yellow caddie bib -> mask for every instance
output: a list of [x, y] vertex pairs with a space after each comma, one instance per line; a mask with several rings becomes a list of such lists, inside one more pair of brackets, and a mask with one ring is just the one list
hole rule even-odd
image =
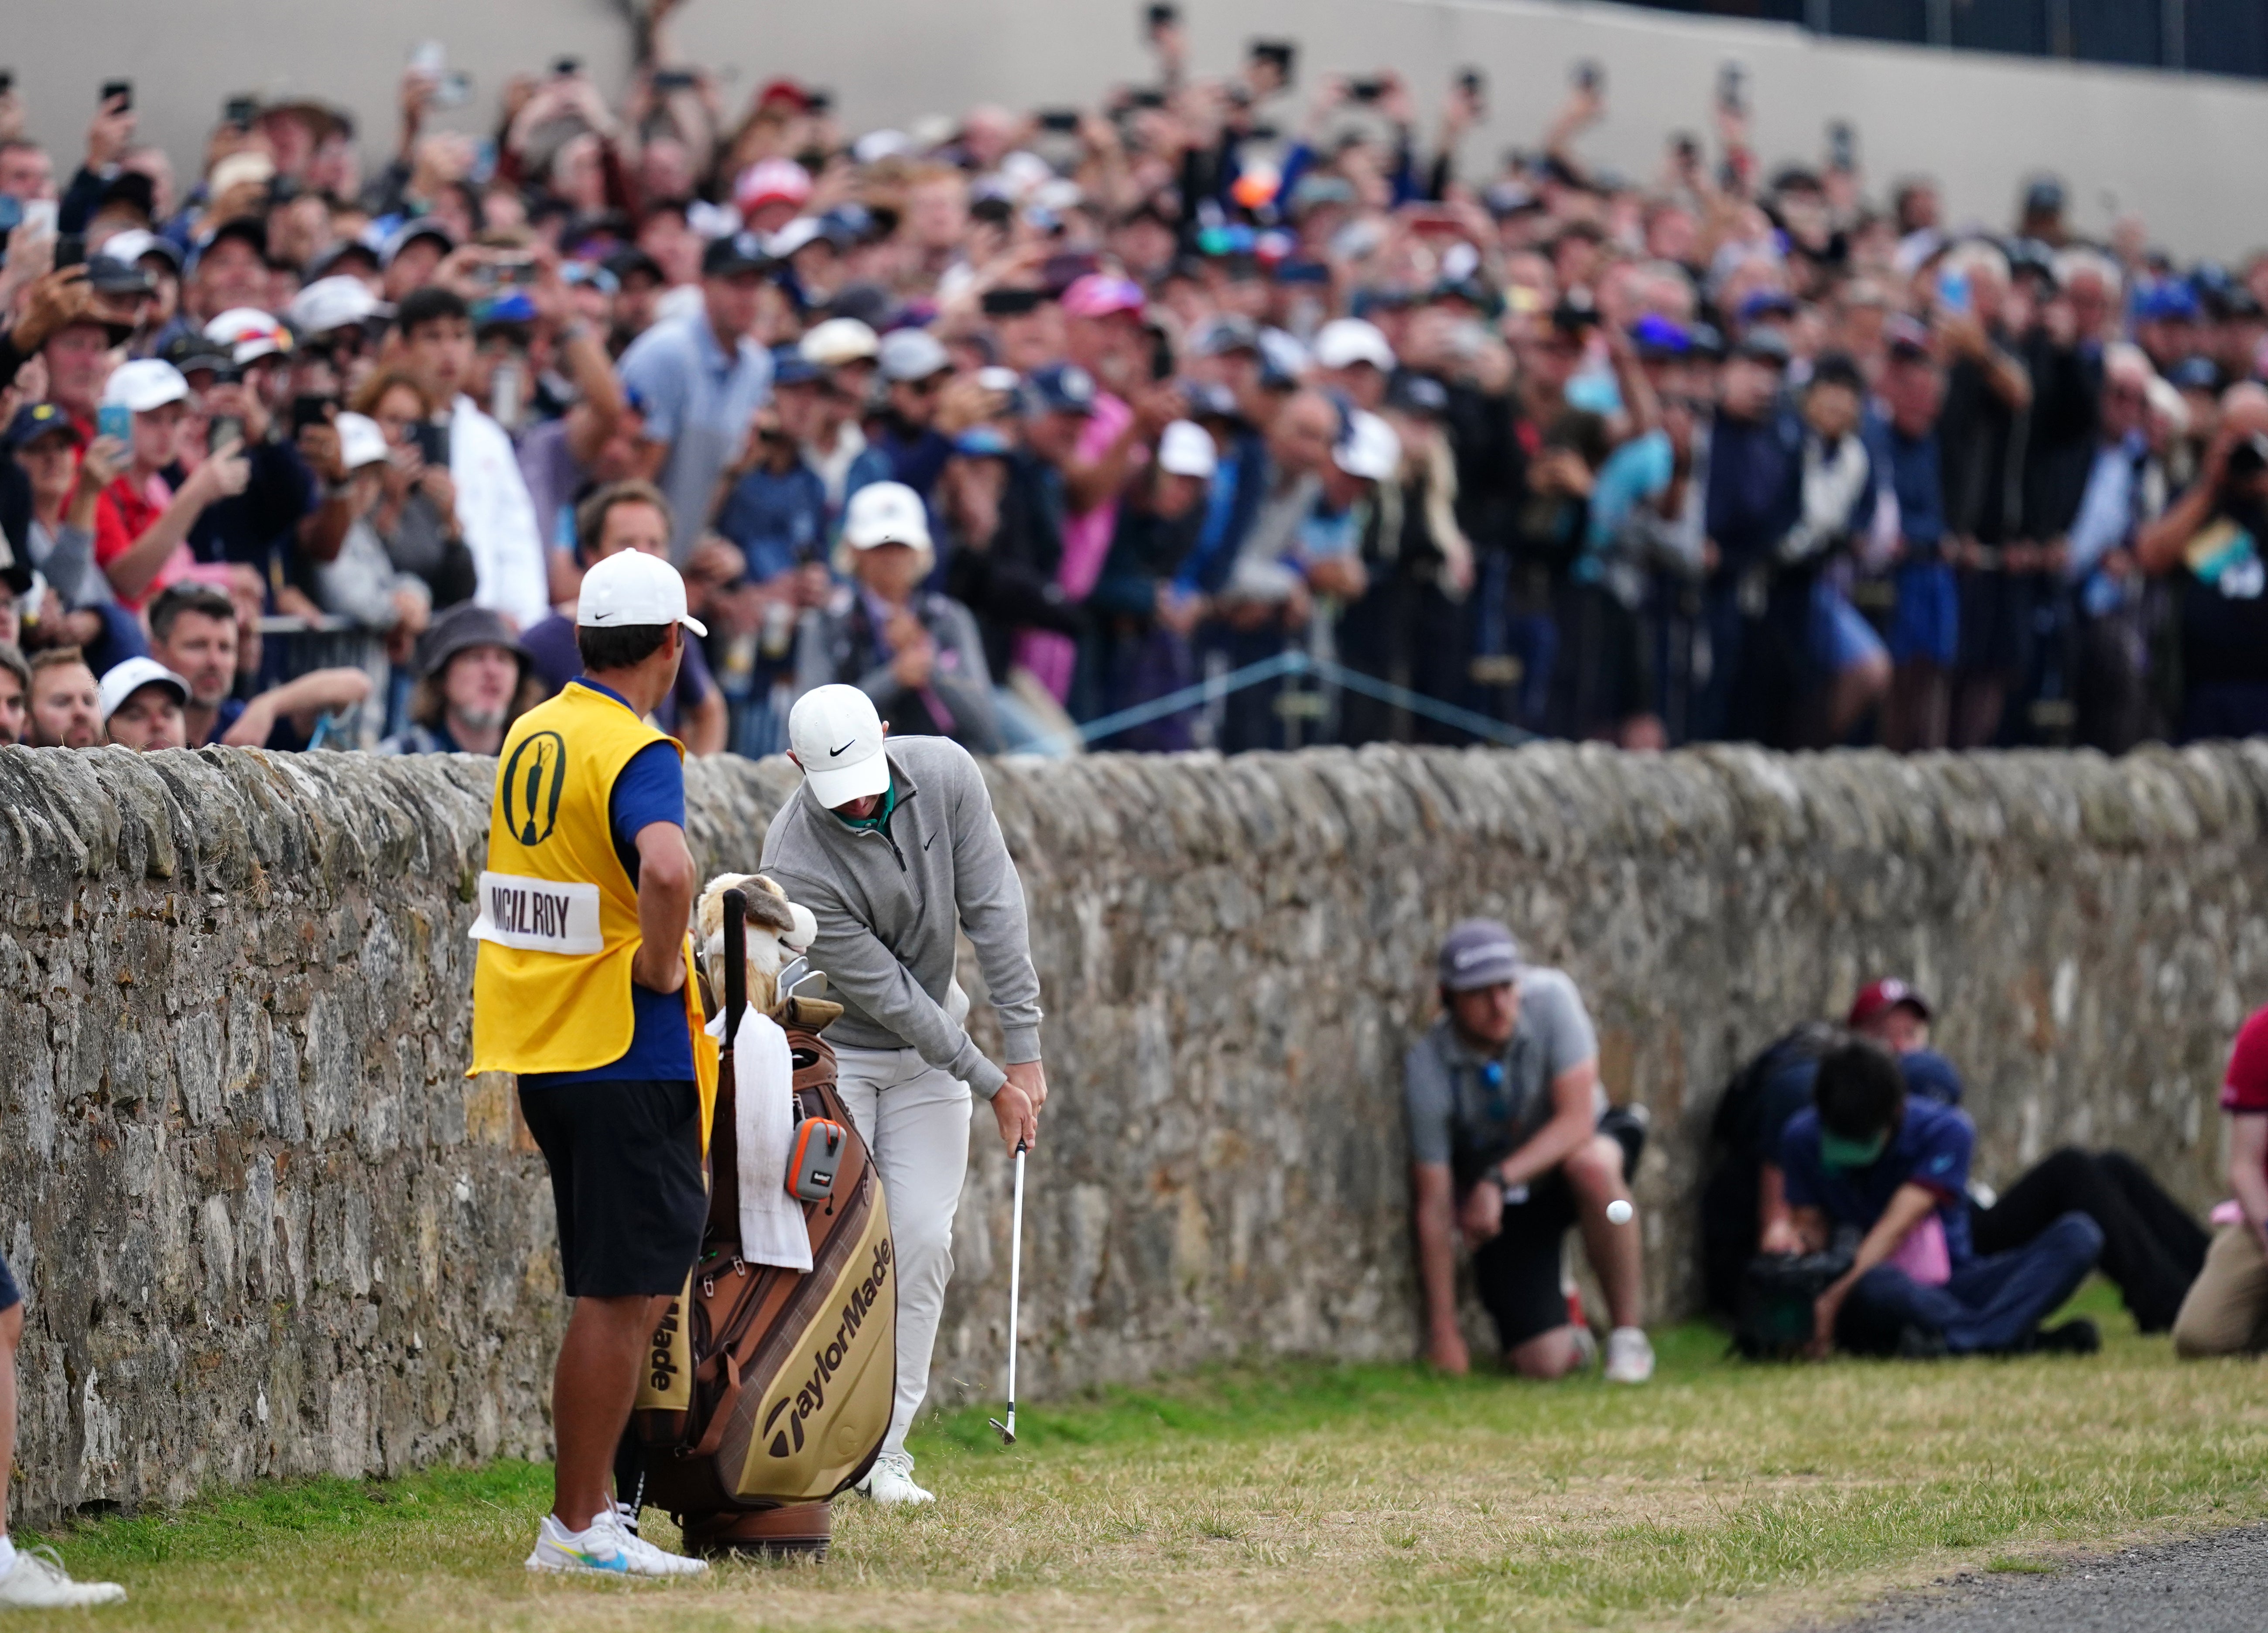
[[[487, 866], [477, 881], [473, 1061], [468, 1075], [497, 1070], [519, 1074], [582, 1071], [607, 1065], [628, 1053], [636, 1033], [630, 970], [640, 944], [637, 894], [614, 846], [608, 802], [615, 779], [637, 754], [657, 741], [683, 747], [603, 693], [572, 683], [515, 721], [502, 747], [491, 811]], [[718, 1048], [705, 1032], [688, 934], [685, 946], [687, 1018], [701, 1100], [704, 1148], [716, 1085]]]

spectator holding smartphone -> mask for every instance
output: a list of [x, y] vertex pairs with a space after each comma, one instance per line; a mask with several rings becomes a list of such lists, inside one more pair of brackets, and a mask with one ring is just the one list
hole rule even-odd
[[211, 504], [245, 491], [250, 467], [240, 452], [229, 446], [200, 460], [176, 489], [164, 474], [181, 462], [183, 431], [190, 412], [188, 383], [176, 367], [159, 359], [125, 363], [114, 372], [103, 395], [103, 406], [129, 414], [127, 467], [103, 492], [96, 510], [95, 555], [120, 603], [138, 612], [155, 592], [194, 571], [196, 561], [187, 542], [190, 530]]
[[431, 420], [432, 401], [415, 376], [401, 369], [381, 369], [366, 380], [352, 399], [353, 411], [374, 423], [388, 445], [388, 461], [380, 474], [379, 501], [365, 515], [395, 568], [416, 575], [425, 586], [435, 611], [473, 600], [478, 574], [457, 519], [455, 486], [446, 460], [446, 431]]

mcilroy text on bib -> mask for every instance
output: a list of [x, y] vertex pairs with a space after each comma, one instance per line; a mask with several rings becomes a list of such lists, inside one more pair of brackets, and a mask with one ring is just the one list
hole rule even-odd
[[600, 927], [600, 893], [596, 883], [567, 883], [483, 871], [478, 884], [479, 914], [470, 937], [519, 950], [582, 955], [599, 953], [605, 949]]

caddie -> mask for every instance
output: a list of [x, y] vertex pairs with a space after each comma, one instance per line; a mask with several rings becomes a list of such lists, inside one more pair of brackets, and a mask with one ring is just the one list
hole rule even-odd
[[647, 722], [675, 682], [688, 629], [699, 636], [678, 571], [660, 558], [628, 551], [595, 564], [582, 580], [576, 623], [583, 674], [515, 722], [501, 749], [476, 923], [473, 1071], [517, 1072], [523, 1119], [547, 1160], [555, 1200], [564, 1290], [575, 1302], [554, 1373], [555, 1502], [526, 1564], [530, 1570], [644, 1576], [697, 1574], [706, 1564], [664, 1553], [635, 1534], [635, 1512], [618, 1509], [610, 1474], [633, 1401], [646, 1342], [697, 1257], [706, 1211], [702, 1135], [715, 1092], [716, 1062], [688, 967], [696, 872], [688, 844], [681, 746]]
[[[887, 1196], [898, 1266], [897, 1395], [885, 1445], [859, 1491], [882, 1504], [930, 1503], [933, 1497], [915, 1483], [904, 1439], [924, 1398], [951, 1263], [951, 1231], [966, 1172], [974, 1094], [988, 1100], [1005, 1145], [1033, 1142], [1047, 1090], [1041, 1058], [1039, 986], [1029, 953], [1025, 899], [978, 768], [966, 749], [945, 737], [890, 738], [872, 699], [856, 686], [833, 683], [806, 693], [790, 712], [791, 757], [805, 772], [802, 788], [775, 815], [763, 845], [762, 870], [815, 916], [818, 932], [808, 954], [845, 1011], [829, 1030], [842, 1097], [873, 1153]], [[955, 980], [956, 930], [966, 930], [1003, 1031], [1005, 1065], [986, 1058], [964, 1028], [969, 1001]]]

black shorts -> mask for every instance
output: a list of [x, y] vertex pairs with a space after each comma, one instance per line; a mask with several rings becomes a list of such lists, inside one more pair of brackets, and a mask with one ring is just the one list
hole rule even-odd
[[1476, 1292], [1493, 1320], [1505, 1352], [1544, 1333], [1570, 1324], [1569, 1305], [1562, 1283], [1564, 1237], [1579, 1217], [1572, 1191], [1561, 1171], [1554, 1168], [1529, 1186], [1526, 1200], [1504, 1207], [1500, 1232], [1475, 1251], [1473, 1261]]
[[556, 1205], [565, 1291], [571, 1298], [678, 1294], [698, 1255], [709, 1204], [701, 1161], [698, 1090], [694, 1081], [626, 1080], [590, 1082], [520, 1090], [522, 1114], [549, 1166]]
[[4, 1312], [22, 1303], [22, 1294], [14, 1279], [4, 1254], [0, 1256], [0, 1312]]

